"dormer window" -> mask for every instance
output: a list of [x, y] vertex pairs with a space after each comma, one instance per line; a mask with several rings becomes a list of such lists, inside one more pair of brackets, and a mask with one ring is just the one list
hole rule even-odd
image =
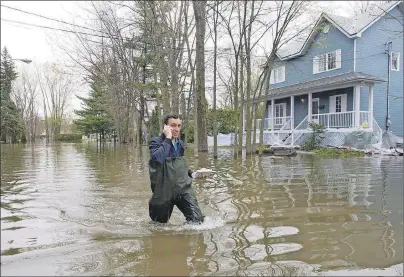
[[316, 56], [313, 57], [313, 74], [315, 74], [332, 70], [341, 68], [341, 49], [337, 49], [337, 50], [330, 52], [324, 53], [320, 55]]

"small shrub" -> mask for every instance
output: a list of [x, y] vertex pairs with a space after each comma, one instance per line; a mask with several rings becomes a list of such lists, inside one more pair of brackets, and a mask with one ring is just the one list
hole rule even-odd
[[81, 140], [82, 138], [82, 134], [60, 134], [55, 137], [55, 139], [58, 141], [74, 141]]
[[325, 128], [323, 125], [312, 122], [309, 122], [309, 127], [312, 131], [308, 139], [304, 144], [301, 149], [305, 151], [310, 151], [315, 149], [319, 147], [321, 143], [325, 136], [324, 134], [325, 132]]

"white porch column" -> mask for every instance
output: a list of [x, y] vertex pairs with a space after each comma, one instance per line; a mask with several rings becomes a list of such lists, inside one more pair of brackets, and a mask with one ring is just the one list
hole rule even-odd
[[355, 105], [354, 109], [355, 113], [354, 111], [355, 117], [354, 115], [355, 124], [355, 128], [359, 128], [360, 126], [360, 85], [356, 85], [354, 88], [354, 105]]
[[273, 133], [274, 129], [274, 127], [275, 119], [274, 121], [275, 115], [275, 101], [273, 98], [271, 101], [271, 114], [272, 112], [271, 119], [271, 130]]
[[294, 96], [291, 96], [290, 103], [291, 109], [290, 113], [291, 119], [291, 130], [295, 129], [294, 128]]
[[309, 93], [308, 96], [308, 122], [309, 124], [312, 120], [312, 93]]
[[369, 116], [369, 123], [368, 121], [369, 128], [373, 128], [373, 85], [369, 86], [369, 93], [368, 97], [369, 102], [368, 106]]
[[293, 147], [294, 143], [294, 96], [291, 96], [291, 100], [290, 98], [291, 103], [290, 107], [291, 107], [290, 113], [291, 119], [290, 118], [291, 122], [292, 123], [290, 123], [292, 135], [290, 136], [292, 136], [292, 140], [291, 144]]

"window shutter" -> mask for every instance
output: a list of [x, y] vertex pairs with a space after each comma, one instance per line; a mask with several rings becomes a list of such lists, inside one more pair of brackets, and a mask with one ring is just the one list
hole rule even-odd
[[337, 69], [341, 68], [342, 60], [342, 58], [341, 49], [337, 49], [336, 52], [336, 67]]
[[329, 99], [329, 113], [335, 113], [336, 109], [336, 96], [330, 96]]
[[268, 104], [268, 108], [267, 109], [268, 111], [267, 118], [272, 118], [272, 109], [271, 104]]
[[341, 112], [346, 112], [347, 110], [347, 94], [343, 94], [342, 96], [341, 94]]
[[270, 84], [274, 84], [275, 78], [273, 77], [275, 77], [274, 73], [274, 69], [271, 69], [270, 80]]
[[286, 117], [287, 105], [285, 102], [283, 104], [282, 102], [283, 108], [283, 112], [282, 117]]
[[318, 68], [319, 70], [319, 58], [318, 56], [314, 56], [313, 59], [313, 74], [317, 74], [319, 72]]
[[282, 78], [281, 78], [280, 82], [284, 82], [286, 78], [285, 71], [285, 67], [287, 66], [283, 65], [285, 66], [282, 66], [281, 70], [282, 74]]

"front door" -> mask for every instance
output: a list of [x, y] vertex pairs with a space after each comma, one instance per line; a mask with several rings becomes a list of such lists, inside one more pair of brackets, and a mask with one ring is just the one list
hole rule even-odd
[[339, 94], [341, 95], [336, 95], [330, 96], [330, 100], [329, 117], [328, 122], [329, 120], [330, 127], [335, 128], [347, 128], [353, 126], [354, 121], [353, 120], [353, 113], [351, 113], [347, 112], [347, 94]]
[[285, 123], [286, 117], [286, 103], [277, 103], [279, 104], [275, 104], [275, 128], [278, 129], [282, 128]]
[[313, 98], [312, 101], [312, 121], [318, 124], [319, 124], [319, 98]]

